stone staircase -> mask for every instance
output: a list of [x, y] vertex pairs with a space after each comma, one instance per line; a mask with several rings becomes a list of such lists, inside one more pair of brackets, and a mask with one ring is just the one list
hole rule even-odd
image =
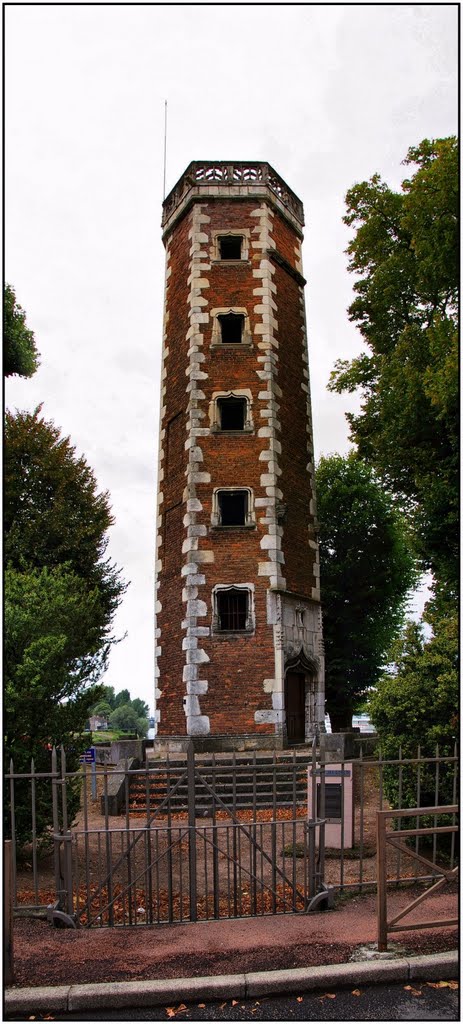
[[[254, 757], [248, 754], [207, 756], [201, 755], [196, 757], [194, 794], [189, 795], [194, 804], [196, 817], [210, 817], [214, 811], [225, 810], [224, 806], [230, 810], [257, 810], [277, 808], [296, 808], [307, 801], [307, 768], [312, 760], [309, 752], [298, 753], [259, 754]], [[188, 810], [188, 782], [186, 758], [178, 757], [154, 762], [147, 770], [130, 776], [129, 799], [130, 814], [146, 815], [149, 800], [149, 815], [185, 814]]]

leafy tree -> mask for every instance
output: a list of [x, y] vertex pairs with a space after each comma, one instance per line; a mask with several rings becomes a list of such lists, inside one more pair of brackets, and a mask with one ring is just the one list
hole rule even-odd
[[404, 164], [416, 166], [415, 174], [403, 181], [401, 192], [392, 191], [377, 174], [348, 191], [345, 223], [357, 229], [348, 247], [349, 270], [359, 276], [354, 286], [356, 297], [349, 308], [349, 318], [358, 325], [368, 350], [350, 362], [337, 361], [329, 389], [340, 392], [360, 390], [363, 399], [360, 414], [348, 414], [352, 437], [360, 456], [375, 467], [388, 488], [397, 496], [413, 527], [417, 551], [425, 568], [430, 568], [437, 579], [454, 589], [457, 585], [459, 430], [457, 308], [459, 234], [458, 221], [458, 149], [455, 137], [422, 142], [409, 150]]
[[14, 289], [6, 283], [4, 291], [3, 351], [4, 359], [4, 376], [18, 375], [29, 378], [36, 372], [39, 364], [39, 355], [36, 348], [33, 331], [26, 326], [26, 314], [17, 302]]
[[320, 570], [325, 652], [326, 700], [333, 731], [351, 727], [352, 716], [367, 692], [380, 677], [391, 642], [402, 624], [406, 597], [416, 578], [414, 562], [403, 520], [393, 501], [378, 482], [371, 470], [352, 454], [345, 458], [337, 454], [321, 459], [316, 470], [317, 501], [320, 526]]
[[134, 698], [131, 702], [132, 706], [140, 717], [148, 719], [149, 715], [149, 705], [140, 698]]
[[145, 737], [147, 733], [149, 724], [146, 715], [145, 717], [138, 715], [132, 703], [126, 703], [118, 706], [112, 713], [110, 719], [110, 726], [114, 729], [126, 732], [134, 732], [140, 737]]
[[90, 632], [99, 632], [102, 642], [108, 642], [111, 620], [125, 590], [118, 570], [103, 557], [108, 543], [107, 532], [113, 521], [107, 492], [98, 493], [94, 474], [83, 457], [78, 457], [68, 438], [62, 438], [57, 427], [40, 416], [41, 406], [32, 414], [26, 412], [6, 413], [4, 455], [4, 554], [6, 563], [20, 570], [24, 565], [34, 568], [68, 565], [92, 589], [96, 588], [99, 596], [99, 609]]
[[111, 714], [113, 709], [109, 703], [106, 700], [102, 699], [91, 709], [91, 714], [94, 715], [108, 718]]
[[[28, 772], [33, 758], [36, 771], [50, 771], [50, 746], [63, 744], [67, 752], [67, 764], [71, 771], [77, 768], [79, 752], [85, 745], [81, 735], [91, 706], [101, 691], [95, 684], [105, 666], [108, 650], [93, 627], [93, 621], [100, 615], [98, 590], [92, 589], [67, 566], [35, 568], [19, 571], [10, 567], [5, 571], [4, 638], [4, 748], [8, 758], [13, 757], [15, 772]], [[16, 790], [15, 806], [17, 834], [21, 841], [29, 839], [31, 826], [30, 793]], [[48, 782], [46, 792], [38, 788], [37, 831], [40, 836], [50, 823], [51, 796]], [[78, 805], [78, 798], [71, 785], [69, 806], [71, 817]]]
[[[457, 612], [453, 602], [437, 597], [428, 603], [422, 620], [432, 629], [431, 636], [426, 636], [422, 623], [409, 622], [393, 647], [392, 666], [379, 682], [376, 690], [370, 697], [369, 712], [380, 737], [382, 753], [387, 758], [397, 758], [400, 746], [404, 758], [415, 757], [419, 746], [423, 757], [434, 757], [436, 744], [442, 757], [452, 756], [459, 731], [458, 714], [459, 689], [458, 666], [459, 625]], [[438, 779], [438, 802], [453, 803], [457, 794], [454, 790], [453, 765], [440, 764]], [[420, 806], [433, 806], [436, 798], [436, 768], [422, 768], [420, 772]], [[401, 800], [411, 806], [417, 806], [417, 768], [403, 769]], [[393, 807], [399, 805], [398, 771], [385, 770], [386, 793]]]
[[[111, 631], [113, 616], [126, 589], [117, 569], [104, 556], [107, 543], [106, 531], [113, 522], [107, 493], [98, 494], [95, 477], [83, 458], [78, 458], [68, 438], [61, 438], [57, 428], [39, 417], [40, 408], [33, 413], [6, 413], [4, 456], [4, 504], [6, 580], [5, 645], [6, 649], [5, 754], [7, 764], [12, 756], [16, 770], [29, 767], [31, 755], [44, 771], [46, 761], [50, 768], [49, 744], [65, 744], [72, 765], [78, 755], [79, 737], [91, 708], [102, 696], [102, 689], [93, 687], [106, 668], [110, 648], [116, 641]], [[16, 801], [18, 827], [31, 810]]]
[[124, 705], [130, 704], [130, 693], [128, 689], [123, 689], [115, 695], [114, 704], [114, 710]]

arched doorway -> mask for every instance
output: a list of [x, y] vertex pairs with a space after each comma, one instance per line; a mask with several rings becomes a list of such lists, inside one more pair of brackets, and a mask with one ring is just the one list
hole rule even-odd
[[316, 685], [318, 666], [316, 659], [306, 655], [305, 651], [301, 650], [286, 662], [284, 691], [285, 709], [285, 723], [286, 741], [289, 746], [306, 742], [311, 739], [317, 729], [316, 708], [317, 689]]
[[285, 697], [286, 719], [287, 741], [289, 745], [301, 743], [305, 742], [305, 695], [306, 689], [305, 676], [302, 672], [288, 671], [285, 677]]

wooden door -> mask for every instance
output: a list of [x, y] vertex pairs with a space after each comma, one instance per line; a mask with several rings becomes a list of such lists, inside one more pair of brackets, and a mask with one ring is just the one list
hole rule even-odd
[[291, 672], [288, 672], [285, 679], [285, 700], [287, 735], [287, 740], [290, 745], [305, 742], [305, 678], [303, 674]]

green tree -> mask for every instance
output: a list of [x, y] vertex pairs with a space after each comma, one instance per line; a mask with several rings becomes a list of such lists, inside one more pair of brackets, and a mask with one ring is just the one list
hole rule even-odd
[[124, 689], [115, 694], [114, 703], [114, 710], [124, 705], [129, 705], [131, 702], [129, 689]]
[[98, 493], [94, 474], [83, 457], [78, 457], [68, 438], [62, 438], [56, 425], [41, 418], [39, 406], [32, 415], [26, 412], [6, 413], [4, 443], [4, 561], [15, 568], [68, 565], [92, 589], [97, 588], [100, 605], [92, 630], [99, 633], [103, 642], [108, 639], [111, 620], [125, 590], [119, 571], [104, 556], [108, 542], [107, 531], [113, 522], [108, 492]]
[[[86, 745], [81, 736], [91, 707], [100, 693], [97, 681], [106, 664], [109, 645], [103, 644], [92, 623], [100, 615], [98, 590], [90, 588], [68, 566], [29, 568], [26, 572], [7, 567], [5, 575], [4, 613], [4, 748], [8, 760], [13, 757], [15, 772], [28, 771], [33, 757], [36, 771], [50, 771], [50, 746], [63, 744], [67, 752], [68, 766], [71, 771], [77, 768], [79, 751]], [[19, 790], [16, 794], [15, 806], [17, 837], [24, 842], [29, 838], [31, 825], [30, 793]], [[37, 829], [39, 836], [50, 823], [50, 784], [45, 792], [38, 789]], [[79, 803], [71, 785], [69, 806], [71, 817]]]
[[91, 709], [91, 714], [93, 715], [105, 717], [109, 718], [113, 710], [110, 704], [106, 700], [102, 699]]
[[[400, 746], [404, 758], [415, 757], [419, 746], [423, 757], [434, 757], [436, 744], [442, 757], [452, 756], [459, 732], [458, 712], [459, 700], [458, 650], [459, 638], [458, 614], [453, 602], [437, 597], [428, 603], [421, 623], [409, 622], [393, 647], [391, 658], [391, 667], [379, 682], [369, 701], [369, 712], [380, 737], [382, 753], [387, 758], [397, 758]], [[420, 768], [420, 806], [433, 806], [436, 798], [436, 767]], [[453, 803], [458, 790], [454, 790], [454, 767], [440, 764], [438, 779], [438, 802]], [[402, 802], [407, 801], [409, 806], [417, 806], [417, 772], [415, 767], [402, 772]], [[392, 806], [399, 806], [398, 771], [385, 771], [386, 792]], [[423, 627], [424, 622], [428, 627], [428, 637]]]
[[140, 737], [145, 737], [147, 733], [149, 725], [147, 717], [138, 715], [132, 703], [126, 703], [118, 706], [112, 713], [110, 719], [110, 725], [113, 729], [125, 732], [134, 732]]
[[3, 350], [4, 360], [4, 375], [7, 377], [15, 374], [27, 378], [31, 377], [37, 370], [39, 363], [39, 355], [36, 348], [33, 331], [26, 324], [26, 314], [17, 302], [14, 290], [10, 285], [6, 284], [4, 290]]
[[388, 650], [403, 621], [406, 597], [416, 579], [415, 567], [404, 522], [393, 501], [376, 479], [372, 470], [352, 454], [347, 457], [336, 455], [321, 459], [316, 469], [316, 482], [319, 523], [320, 573], [325, 653], [326, 705], [334, 732], [351, 726], [352, 716], [367, 692], [378, 680], [384, 667]]
[[[4, 503], [6, 582], [5, 646], [7, 653], [7, 692], [4, 721], [6, 762], [13, 756], [16, 769], [29, 767], [30, 757], [45, 771], [45, 759], [50, 768], [49, 744], [65, 744], [71, 766], [78, 756], [81, 732], [91, 708], [102, 696], [102, 689], [93, 687], [106, 669], [110, 647], [117, 641], [112, 632], [112, 619], [126, 588], [116, 567], [104, 558], [107, 542], [106, 531], [113, 521], [107, 494], [98, 494], [95, 477], [83, 458], [78, 458], [68, 439], [61, 438], [57, 428], [39, 417], [40, 408], [33, 413], [6, 413], [4, 455]], [[30, 812], [30, 794], [28, 810], [15, 801], [18, 825]]]
[[424, 142], [409, 150], [404, 164], [416, 166], [415, 174], [403, 181], [400, 193], [391, 190], [376, 173], [370, 180], [356, 185], [347, 193], [345, 223], [357, 229], [348, 247], [349, 270], [358, 277], [354, 286], [356, 297], [349, 308], [349, 318], [358, 326], [368, 350], [350, 362], [337, 361], [329, 389], [340, 392], [361, 390], [362, 404], [359, 415], [348, 414], [352, 438], [361, 457], [374, 466], [387, 486], [398, 498], [413, 527], [416, 547], [424, 568], [431, 569], [436, 579], [456, 589], [458, 568], [458, 471], [459, 467], [457, 306], [459, 234], [458, 221], [458, 149], [455, 137]]
[[148, 719], [149, 715], [149, 705], [140, 698], [134, 698], [131, 702], [132, 706], [140, 717]]

